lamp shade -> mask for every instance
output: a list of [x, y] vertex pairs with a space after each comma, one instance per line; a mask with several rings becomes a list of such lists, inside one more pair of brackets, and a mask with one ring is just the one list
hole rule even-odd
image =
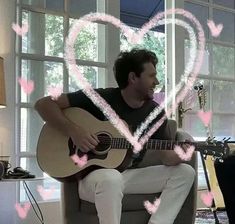
[[5, 87], [4, 72], [4, 63], [3, 63], [4, 61], [2, 57], [0, 57], [0, 108], [4, 108], [6, 105], [6, 100]]

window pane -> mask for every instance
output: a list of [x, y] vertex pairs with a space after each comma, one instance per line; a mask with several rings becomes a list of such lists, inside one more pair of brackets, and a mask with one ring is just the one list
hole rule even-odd
[[39, 54], [41, 55], [56, 56], [63, 57], [63, 17], [46, 14], [38, 13], [27, 11], [23, 11], [23, 19], [24, 23], [29, 23], [29, 30], [27, 34], [23, 37], [22, 52], [25, 53]]
[[23, 152], [29, 152], [33, 153], [36, 152], [37, 143], [40, 132], [44, 122], [43, 121], [35, 110], [31, 108], [21, 108], [21, 113], [20, 122], [21, 120], [20, 127], [21, 127], [20, 132], [20, 151]]
[[50, 62], [46, 62], [45, 60], [44, 64], [45, 84], [45, 89], [44, 96], [47, 95], [49, 95], [49, 91], [50, 87], [61, 87], [63, 90], [63, 65], [62, 63]]
[[64, 0], [55, 0], [57, 1], [53, 0], [22, 0], [22, 3], [25, 4], [34, 6], [42, 8], [44, 8], [56, 11], [63, 11], [64, 9]]
[[226, 115], [214, 115], [212, 121], [213, 119], [213, 136], [215, 136], [217, 140], [221, 140], [225, 137], [231, 137], [233, 141], [234, 139], [235, 141], [235, 114], [234, 116]]
[[207, 21], [209, 17], [209, 11], [208, 7], [205, 7], [200, 5], [187, 2], [185, 2], [185, 10], [186, 10], [192, 13], [199, 21], [200, 22], [205, 33], [206, 38], [208, 38], [208, 30]]
[[[51, 178], [46, 178], [42, 180], [28, 181], [27, 184], [35, 198], [37, 202], [40, 201], [44, 201], [37, 189], [39, 187], [37, 186], [42, 186], [45, 190], [49, 190], [53, 189], [52, 194], [51, 194], [49, 199], [47, 200], [52, 200], [59, 199], [60, 197], [60, 183], [57, 181]], [[25, 157], [20, 159], [20, 166], [24, 169], [28, 170], [29, 171], [37, 177], [48, 177], [45, 173], [44, 174], [38, 165], [36, 158], [25, 158]], [[22, 182], [21, 181], [20, 188], [20, 202], [28, 201]]]
[[213, 0], [214, 3], [220, 5], [225, 6], [223, 7], [233, 8], [234, 10], [235, 6], [235, 1], [233, 0]]
[[221, 10], [218, 10], [214, 9], [213, 14], [213, 19], [216, 25], [217, 24], [221, 23], [223, 24], [223, 28], [222, 32], [221, 32], [219, 37], [216, 37], [216, 40], [222, 40], [220, 41], [230, 42], [234, 43], [235, 41], [235, 14], [233, 13], [226, 12]]
[[[80, 72], [86, 77], [89, 82], [90, 83], [91, 83], [93, 88], [104, 88], [105, 86], [105, 71], [107, 71], [103, 68], [92, 67], [86, 66], [79, 66]], [[73, 92], [78, 90], [79, 88], [77, 84], [76, 78], [73, 76], [69, 76], [69, 92]], [[98, 82], [99, 79], [99, 84]]]
[[52, 56], [56, 56], [63, 57], [63, 46], [64, 48], [63, 41], [63, 17], [46, 14], [45, 18], [46, 22], [45, 33], [45, 55]]
[[198, 116], [194, 114], [187, 113], [185, 116], [185, 118], [183, 120], [183, 126], [185, 131], [189, 133], [196, 139], [201, 141], [205, 140], [207, 135], [206, 134], [206, 130], [204, 124], [203, 124]]
[[32, 80], [34, 83], [34, 89], [31, 94], [26, 94], [23, 89], [22, 87], [21, 90], [21, 102], [28, 102], [35, 103], [37, 99], [38, 99], [48, 94], [49, 87], [52, 87], [63, 86], [63, 65], [62, 63], [42, 61], [30, 60], [22, 60], [22, 78], [26, 79], [27, 81]]
[[[210, 75], [209, 57], [210, 56], [209, 49], [209, 44], [206, 44], [205, 46], [203, 62], [202, 63], [199, 74], [202, 75]], [[185, 56], [184, 61], [185, 59], [185, 64], [186, 66], [188, 62], [190, 57], [190, 41], [186, 39], [185, 40], [185, 45], [184, 43], [185, 50], [184, 54]]]
[[23, 40], [22, 48], [22, 52], [25, 53], [40, 54], [44, 55], [45, 51], [45, 15], [41, 13], [37, 13], [28, 11], [23, 11], [23, 21], [29, 25], [29, 30], [25, 36]]
[[213, 74], [217, 76], [229, 78], [235, 78], [235, 52], [234, 48], [230, 47], [225, 47], [218, 45], [213, 45]]
[[[91, 23], [84, 28], [86, 29], [81, 30], [79, 34], [77, 35], [77, 39], [74, 46], [75, 48], [75, 54], [78, 59], [94, 61], [105, 62], [105, 27], [107, 26], [100, 24], [95, 23]], [[70, 27], [71, 27], [73, 23], [78, 20], [72, 19], [70, 19]]]
[[213, 81], [213, 101], [212, 99], [213, 107], [213, 111], [215, 112], [219, 112], [234, 113], [235, 109], [235, 84], [234, 82], [218, 81]]
[[70, 0], [68, 5], [69, 13], [76, 15], [76, 17], [80, 17], [91, 12], [105, 12], [105, 0]]

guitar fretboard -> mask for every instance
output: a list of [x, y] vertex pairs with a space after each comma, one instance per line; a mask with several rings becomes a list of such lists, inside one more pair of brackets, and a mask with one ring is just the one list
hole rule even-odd
[[[175, 145], [177, 145], [181, 146], [181, 145], [186, 143], [186, 142], [181, 142], [177, 141], [165, 140], [149, 139], [147, 143], [143, 146], [143, 149], [156, 150], [173, 150]], [[111, 145], [112, 148], [123, 149], [125, 148], [128, 149], [132, 148], [132, 145], [126, 139], [120, 138], [112, 138]], [[194, 145], [196, 149], [196, 147], [200, 144], [200, 142], [187, 142], [187, 143], [187, 144]], [[205, 142], [201, 143], [204, 144], [203, 143], [205, 144]]]

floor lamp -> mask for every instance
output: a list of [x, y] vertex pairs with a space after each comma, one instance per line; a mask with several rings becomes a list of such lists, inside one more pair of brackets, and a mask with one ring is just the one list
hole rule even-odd
[[5, 108], [6, 106], [6, 100], [5, 87], [4, 72], [4, 61], [2, 57], [0, 57], [0, 108]]
[[[6, 107], [6, 96], [5, 87], [4, 70], [4, 61], [2, 57], [0, 57], [0, 109]], [[8, 160], [9, 158], [9, 156], [3, 156], [2, 151], [2, 146], [0, 146], [0, 160]]]

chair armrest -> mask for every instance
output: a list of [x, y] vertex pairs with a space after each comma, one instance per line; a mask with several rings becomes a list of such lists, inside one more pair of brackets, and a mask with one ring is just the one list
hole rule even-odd
[[188, 133], [181, 129], [178, 129], [176, 133], [176, 140], [178, 141], [182, 141], [189, 140], [193, 142], [194, 142], [194, 140], [192, 136]]

